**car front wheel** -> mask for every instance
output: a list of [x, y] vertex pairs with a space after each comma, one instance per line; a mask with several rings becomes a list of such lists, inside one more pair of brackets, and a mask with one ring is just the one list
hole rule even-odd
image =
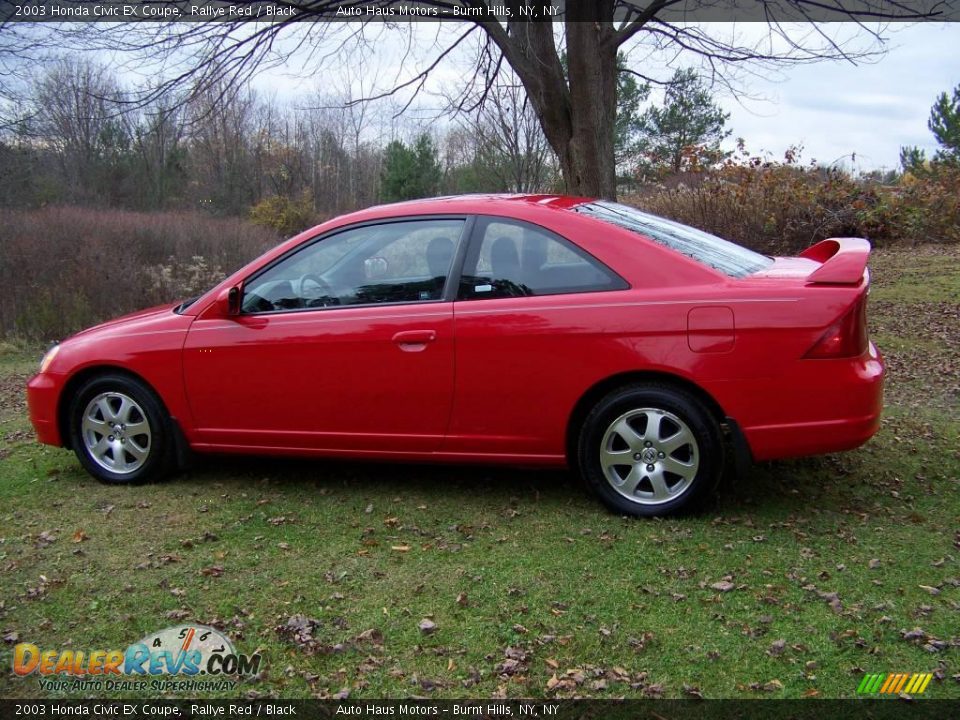
[[88, 472], [101, 481], [113, 484], [134, 484], [159, 478], [168, 468], [170, 430], [168, 417], [160, 401], [149, 387], [132, 377], [111, 374], [96, 377], [86, 382], [75, 395], [70, 410], [70, 426], [71, 444], [80, 462]]
[[604, 397], [588, 415], [582, 427], [578, 445], [578, 459], [581, 473], [592, 491], [613, 511], [622, 514], [648, 517], [669, 515], [694, 509], [710, 496], [718, 483], [723, 465], [723, 447], [718, 423], [702, 402], [691, 394], [672, 386], [652, 383], [621, 388]]

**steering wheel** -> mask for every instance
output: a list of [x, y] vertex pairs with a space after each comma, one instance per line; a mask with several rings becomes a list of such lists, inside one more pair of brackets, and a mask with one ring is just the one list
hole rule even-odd
[[329, 305], [339, 305], [339, 298], [331, 285], [326, 281], [317, 275], [312, 273], [307, 273], [300, 278], [297, 295], [303, 300], [305, 307], [323, 307]]

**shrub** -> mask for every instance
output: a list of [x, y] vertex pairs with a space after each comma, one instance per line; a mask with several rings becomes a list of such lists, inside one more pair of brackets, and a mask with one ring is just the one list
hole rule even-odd
[[216, 219], [197, 212], [171, 212], [149, 213], [69, 207], [48, 207], [37, 210], [0, 209], [3, 239], [0, 243], [0, 284], [6, 296], [0, 306], [0, 337], [50, 341], [99, 321], [154, 304], [173, 301], [202, 292], [224, 276], [224, 270], [234, 270], [255, 257], [277, 240], [273, 234], [239, 219]]
[[285, 196], [276, 196], [265, 199], [251, 208], [250, 213], [250, 219], [254, 224], [273, 229], [285, 237], [293, 235], [316, 224], [314, 211], [308, 194], [305, 193], [298, 198], [292, 199]]
[[876, 246], [892, 242], [957, 242], [960, 225], [960, 171], [945, 166], [917, 178], [906, 174], [898, 184], [884, 184], [864, 178], [856, 178], [841, 169], [799, 164], [799, 150], [791, 149], [780, 163], [749, 156], [741, 147], [740, 154], [718, 168], [700, 173], [689, 173], [625, 198], [626, 202], [732, 240], [762, 252], [773, 254], [794, 254], [823, 238], [845, 236], [868, 237]]

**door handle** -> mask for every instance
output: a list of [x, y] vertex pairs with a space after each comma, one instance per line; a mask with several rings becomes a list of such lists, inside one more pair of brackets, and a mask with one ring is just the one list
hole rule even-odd
[[412, 352], [423, 351], [428, 343], [433, 342], [436, 338], [436, 331], [432, 330], [412, 330], [399, 332], [394, 335], [392, 339], [395, 344], [399, 345], [402, 350]]

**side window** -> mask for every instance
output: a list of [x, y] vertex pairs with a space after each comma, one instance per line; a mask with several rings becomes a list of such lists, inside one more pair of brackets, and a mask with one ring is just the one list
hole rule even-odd
[[308, 244], [245, 283], [242, 312], [253, 313], [386, 303], [440, 301], [464, 226], [464, 220], [455, 219], [401, 221], [348, 229]]
[[479, 242], [475, 240], [467, 256], [458, 294], [458, 299], [477, 299], [545, 295], [625, 289], [628, 284], [600, 262], [568, 241], [542, 228], [520, 222], [496, 219], [478, 222], [476, 231]]

